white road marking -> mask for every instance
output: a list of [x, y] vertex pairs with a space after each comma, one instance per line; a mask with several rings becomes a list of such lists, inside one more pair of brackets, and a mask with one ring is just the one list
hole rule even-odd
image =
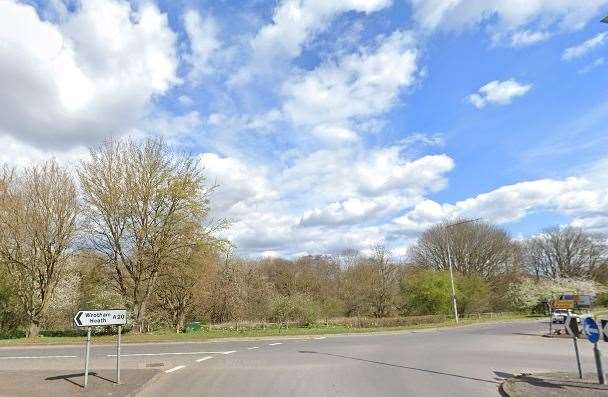
[[208, 360], [214, 358], [211, 356], [206, 356], [204, 357], [203, 357], [199, 359], [196, 360], [196, 362], [200, 362]]
[[320, 340], [327, 338], [323, 336], [321, 337], [316, 337], [313, 339]]
[[236, 352], [238, 351], [234, 351], [234, 350], [232, 351], [228, 351], [221, 353], [225, 355], [231, 354]]
[[182, 369], [186, 367], [185, 365], [180, 365], [164, 371], [165, 373], [169, 373]]
[[248, 350], [252, 350], [260, 348], [257, 346], [253, 346], [255, 347], [249, 347]]
[[0, 357], [0, 359], [38, 359], [57, 358], [76, 358], [79, 356], [71, 355], [54, 355], [52, 356], [24, 356]]
[[[156, 353], [139, 353], [125, 354], [121, 354], [121, 357], [126, 357], [147, 356], [154, 356], [177, 355], [188, 355], [211, 354], [230, 354], [236, 351], [203, 351], [201, 352], [178, 352]], [[108, 354], [107, 357], [116, 357], [116, 354]]]
[[269, 346], [274, 346], [283, 344], [281, 342], [277, 342], [275, 343], [270, 343]]

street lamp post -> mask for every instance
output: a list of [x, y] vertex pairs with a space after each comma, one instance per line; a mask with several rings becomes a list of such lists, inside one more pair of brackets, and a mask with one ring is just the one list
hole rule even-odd
[[[450, 243], [449, 236], [445, 236], [447, 237], [446, 241], [447, 249], [448, 261], [452, 293], [452, 301], [455, 320], [456, 323], [459, 323], [459, 317], [458, 313], [456, 296], [454, 279], [453, 274], [453, 268], [451, 256]], [[461, 221], [451, 224], [445, 226], [446, 232], [452, 227], [464, 224], [475, 222], [482, 218], [477, 218], [475, 219], [465, 220]]]

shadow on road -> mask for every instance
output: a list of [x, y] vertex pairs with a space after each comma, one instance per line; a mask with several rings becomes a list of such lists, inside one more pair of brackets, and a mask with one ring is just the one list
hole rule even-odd
[[441, 375], [446, 376], [455, 377], [463, 379], [494, 384], [499, 384], [500, 382], [484, 379], [471, 377], [450, 373], [443, 372], [432, 370], [413, 367], [371, 360], [341, 355], [336, 354], [319, 352], [313, 351], [299, 351], [299, 353], [313, 354], [317, 354], [347, 359], [370, 363], [385, 366], [401, 368], [410, 370]]
[[[83, 378], [83, 382], [84, 382], [84, 373], [77, 373], [75, 374], [70, 374], [54, 376], [45, 378], [45, 380], [53, 381], [54, 380], [64, 380], [74, 385], [79, 387], [84, 388], [84, 383], [82, 384], [71, 379], [74, 378]], [[114, 381], [97, 374], [96, 372], [89, 372], [89, 376], [93, 376], [100, 379], [113, 383], [115, 383]]]

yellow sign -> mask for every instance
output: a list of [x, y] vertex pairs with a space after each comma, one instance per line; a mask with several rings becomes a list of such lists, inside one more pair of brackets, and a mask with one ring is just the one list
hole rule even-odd
[[555, 300], [552, 305], [554, 309], [573, 309], [575, 304], [574, 300]]

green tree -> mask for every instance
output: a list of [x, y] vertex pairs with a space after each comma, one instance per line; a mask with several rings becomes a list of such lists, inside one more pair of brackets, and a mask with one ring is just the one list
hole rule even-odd
[[401, 281], [401, 291], [403, 299], [405, 303], [404, 309], [404, 314], [411, 315], [448, 314], [452, 313], [451, 292], [451, 286], [448, 272], [441, 272], [429, 270], [417, 269], [407, 272]]

